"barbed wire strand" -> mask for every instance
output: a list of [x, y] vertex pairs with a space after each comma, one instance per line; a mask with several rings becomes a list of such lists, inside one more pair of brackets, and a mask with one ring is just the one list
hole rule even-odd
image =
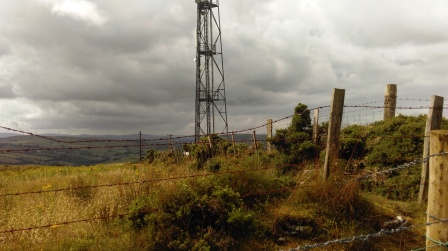
[[[24, 228], [16, 229], [12, 229], [1, 231], [0, 230], [0, 234], [5, 234], [19, 232], [29, 231], [38, 229], [51, 228], [52, 228], [64, 225], [69, 225], [78, 223], [95, 221], [99, 220], [103, 220], [113, 218], [123, 217], [136, 214], [137, 213], [127, 213], [123, 214], [120, 214], [108, 216], [104, 216], [85, 219], [69, 221], [55, 223], [47, 224], [48, 225], [35, 226]], [[138, 213], [149, 213], [158, 211], [161, 209], [153, 209], [151, 210], [141, 211]]]
[[447, 154], [448, 154], [447, 152], [440, 152], [442, 153], [433, 154], [426, 157], [422, 159], [423, 158], [418, 158], [410, 162], [406, 163], [403, 164], [396, 167], [385, 170], [379, 171], [369, 174], [356, 178], [355, 180], [359, 181], [360, 180], [366, 179], [377, 176], [380, 174], [385, 174], [393, 172], [399, 170], [408, 168], [412, 166], [424, 163], [426, 163], [430, 158], [438, 156], [443, 156]]
[[77, 190], [91, 188], [111, 187], [118, 186], [124, 186], [136, 184], [152, 183], [177, 180], [193, 178], [198, 178], [212, 176], [216, 176], [230, 174], [237, 174], [249, 172], [254, 172], [258, 171], [275, 169], [279, 169], [290, 166], [298, 166], [296, 165], [283, 165], [281, 166], [275, 166], [258, 168], [241, 170], [221, 172], [196, 174], [181, 176], [154, 179], [135, 181], [116, 183], [96, 185], [91, 185], [75, 187], [69, 187], [57, 189], [47, 190], [43, 190], [23, 192], [0, 194], [0, 197], [13, 196], [17, 196], [31, 194], [37, 194], [57, 192]]
[[[129, 140], [111, 140], [113, 139], [90, 140], [70, 141], [62, 140], [46, 136], [33, 133], [11, 128], [0, 126], [0, 128], [7, 130], [21, 133], [29, 135], [60, 143], [66, 143], [70, 144], [79, 143], [86, 143], [109, 142], [133, 142], [138, 141], [141, 139]], [[185, 136], [180, 136], [168, 138], [146, 139], [141, 140], [145, 142], [158, 141], [165, 140], [163, 141], [172, 140], [170, 141], [186, 138], [193, 138], [195, 135], [189, 135]], [[240, 133], [255, 130], [261, 128], [262, 128], [268, 125], [267, 123], [261, 125], [246, 129], [235, 131], [232, 132], [238, 134]], [[387, 108], [384, 106], [377, 106], [355, 105], [344, 105], [344, 107], [358, 107], [375, 109], [382, 108]], [[428, 106], [419, 106], [417, 107], [396, 107], [396, 109], [417, 109], [432, 108]], [[272, 124], [288, 119], [292, 117], [297, 114], [293, 114], [273, 121]], [[314, 108], [307, 109], [307, 110], [320, 109], [330, 107], [328, 106], [322, 106]], [[78, 149], [87, 149], [92, 147], [87, 146], [75, 148]], [[128, 147], [126, 146], [108, 146], [109, 148], [120, 147]], [[228, 135], [224, 132], [217, 135]], [[101, 147], [93, 147], [96, 148], [107, 148], [103, 146]], [[73, 149], [71, 148], [64, 148], [60, 150], [69, 149]], [[130, 146], [141, 146], [139, 145], [127, 145]], [[443, 107], [444, 110], [448, 107]], [[154, 145], [160, 145], [159, 143]], [[47, 148], [42, 150], [48, 150]]]
[[350, 237], [331, 240], [325, 242], [317, 243], [310, 245], [299, 246], [296, 248], [292, 248], [287, 251], [310, 250], [316, 248], [322, 248], [332, 244], [346, 244], [351, 243], [357, 241], [366, 241], [370, 238], [374, 238], [379, 237], [386, 235], [398, 233], [404, 231], [410, 230], [418, 227], [427, 226], [431, 226], [435, 224], [443, 223], [443, 222], [448, 220], [448, 219], [441, 219], [444, 221], [429, 222], [422, 224], [411, 226], [405, 226], [407, 222], [404, 222], [400, 227], [393, 229], [382, 229], [376, 233], [370, 234], [364, 234]]
[[[186, 144], [190, 143], [182, 142], [176, 142], [174, 141], [170, 143], [144, 144], [133, 144], [117, 145], [95, 146], [86, 146], [66, 147], [36, 148], [14, 149], [0, 149], [0, 153], [19, 152], [47, 151], [70, 150], [93, 149], [110, 149], [117, 148], [140, 147], [169, 146], [177, 146]], [[376, 136], [383, 138], [395, 138], [399, 139], [410, 138], [419, 138], [430, 137], [428, 136], [389, 136]], [[295, 138], [286, 138], [280, 140], [287, 142], [293, 142], [303, 140], [311, 140], [313, 137], [299, 137]], [[234, 140], [236, 141], [229, 140], [225, 140], [222, 142], [233, 143], [231, 142], [240, 143], [252, 143], [254, 139], [249, 139], [247, 140]], [[352, 137], [342, 136], [341, 139], [360, 139], [357, 137]], [[260, 142], [265, 142], [269, 141], [269, 139], [256, 139]], [[209, 142], [197, 142], [193, 144], [209, 144]]]
[[395, 100], [400, 101], [419, 101], [430, 102], [430, 101], [429, 99], [425, 99], [411, 98], [398, 98]]
[[[89, 140], [70, 141], [62, 140], [58, 139], [21, 130], [7, 127], [1, 125], [0, 128], [10, 131], [16, 132], [33, 136], [60, 143], [66, 143], [70, 144], [79, 143], [85, 143], [108, 142], [131, 142], [138, 141], [141, 139], [123, 140], [101, 139], [93, 140], [95, 139]], [[186, 136], [165, 137], [153, 139], [142, 139], [142, 141], [148, 142], [152, 141], [173, 140], [187, 138], [194, 138], [196, 135], [184, 135]], [[243, 132], [251, 131], [267, 126], [267, 123], [261, 125], [246, 129], [234, 131], [232, 132], [237, 134]], [[297, 114], [295, 113], [285, 117], [275, 120], [271, 123], [276, 123], [287, 119], [292, 117]], [[307, 110], [320, 109], [330, 107], [328, 106], [322, 106], [314, 108], [307, 109]], [[218, 133], [218, 135], [227, 135], [227, 132], [221, 132], [223, 133]]]
[[[132, 139], [118, 140], [106, 139], [88, 140], [70, 141], [62, 140], [47, 136], [37, 134], [7, 127], [1, 125], [0, 128], [7, 130], [29, 135], [60, 143], [66, 143], [70, 144], [81, 143], [109, 142], [131, 142], [138, 141], [141, 139]], [[356, 105], [344, 105], [344, 107], [351, 108], [355, 108], [354, 107], [371, 109], [388, 108], [387, 106], [369, 106], [365, 104], [377, 103], [379, 101], [375, 101]], [[171, 140], [187, 138], [192, 138], [196, 135], [185, 135], [187, 136], [165, 137], [153, 139], [142, 139], [142, 141], [148, 142], [152, 141]], [[241, 130], [233, 131], [233, 133], [240, 133], [255, 130], [267, 126], [267, 123], [259, 126]], [[414, 107], [410, 106], [405, 106], [401, 107], [399, 106], [395, 109], [420, 109], [433, 108], [429, 106], [418, 106]], [[273, 121], [273, 123], [276, 123], [292, 117], [296, 114], [293, 114]], [[331, 107], [329, 106], [321, 106], [307, 109], [308, 110], [321, 109]], [[227, 132], [222, 132], [217, 135], [227, 135]], [[448, 109], [448, 107], [443, 106], [442, 109]], [[406, 100], [414, 100], [412, 99], [403, 99]]]

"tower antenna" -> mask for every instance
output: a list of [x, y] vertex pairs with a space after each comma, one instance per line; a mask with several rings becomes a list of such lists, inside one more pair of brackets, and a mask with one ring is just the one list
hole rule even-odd
[[196, 52], [196, 82], [195, 115], [195, 141], [198, 142], [200, 137], [203, 136], [218, 133], [228, 133], [227, 113], [225, 89], [221, 32], [219, 5], [219, 0], [194, 0], [197, 4]]

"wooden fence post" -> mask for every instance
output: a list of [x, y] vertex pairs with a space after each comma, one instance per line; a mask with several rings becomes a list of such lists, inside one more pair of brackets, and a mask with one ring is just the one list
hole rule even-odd
[[384, 120], [395, 117], [396, 106], [397, 94], [397, 85], [395, 84], [387, 84], [386, 87], [385, 91], [384, 110]]
[[210, 155], [212, 158], [213, 154], [213, 143], [211, 137], [211, 135], [208, 135], [209, 148], [210, 152]]
[[327, 137], [327, 143], [323, 177], [326, 180], [330, 175], [330, 165], [334, 164], [335, 159], [337, 158], [339, 146], [339, 138], [342, 120], [343, 111], [345, 94], [345, 89], [338, 89], [334, 88], [333, 91], [333, 97], [331, 106], [330, 111], [330, 118]]
[[314, 109], [313, 127], [313, 137], [312, 139], [314, 144], [317, 144], [318, 138], [318, 123], [319, 113], [319, 109], [317, 108], [318, 109]]
[[273, 127], [273, 121], [272, 119], [268, 119], [267, 122], [267, 136], [266, 140], [267, 152], [270, 153], [272, 152], [271, 145], [270, 141], [272, 137]]
[[258, 150], [258, 147], [256, 135], [256, 131], [254, 129], [253, 134], [253, 138], [254, 146], [255, 150]]
[[[439, 96], [433, 95], [431, 98], [430, 108], [427, 117], [426, 123], [423, 153], [423, 159], [427, 158], [429, 154], [430, 140], [430, 131], [434, 130], [438, 130], [441, 128], [443, 109], [444, 98]], [[427, 201], [429, 169], [429, 161], [422, 163], [422, 173], [421, 177], [419, 193], [418, 202], [420, 203], [424, 203]]]
[[[428, 197], [427, 214], [427, 223], [439, 222], [437, 224], [427, 225], [426, 234], [427, 238], [426, 245], [426, 251], [431, 250], [441, 250], [448, 251], [448, 246], [445, 244], [448, 243], [448, 222], [442, 222], [438, 219], [448, 219], [448, 155], [441, 155], [439, 156], [430, 157]], [[448, 152], [448, 130], [436, 130], [430, 132], [430, 154], [437, 154], [443, 152]]]

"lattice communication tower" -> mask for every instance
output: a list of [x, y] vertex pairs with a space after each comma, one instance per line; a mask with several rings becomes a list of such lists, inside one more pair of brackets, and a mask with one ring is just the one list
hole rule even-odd
[[196, 84], [195, 119], [195, 137], [196, 143], [202, 135], [203, 136], [218, 133], [228, 133], [227, 113], [225, 89], [221, 32], [219, 8], [219, 0], [194, 0], [197, 4], [196, 52]]

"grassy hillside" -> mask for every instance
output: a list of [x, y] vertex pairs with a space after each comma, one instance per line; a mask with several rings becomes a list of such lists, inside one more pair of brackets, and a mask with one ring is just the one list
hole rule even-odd
[[[106, 148], [90, 149], [81, 147], [101, 147], [110, 146], [133, 145], [139, 145], [138, 141], [134, 142], [108, 142], [78, 143], [72, 144], [68, 143], [51, 141], [46, 139], [30, 136], [14, 136], [0, 139], [1, 149], [14, 150], [32, 149], [34, 150], [23, 152], [12, 152], [0, 153], [0, 163], [5, 164], [9, 164], [22, 165], [26, 164], [47, 165], [86, 165], [102, 163], [137, 161], [139, 158], [138, 147], [127, 147]], [[93, 138], [53, 137], [58, 140], [69, 142], [73, 141], [88, 140]], [[48, 148], [80, 148], [78, 149], [45, 150]]]
[[[229, 156], [217, 156], [209, 159], [202, 169], [189, 168], [193, 159], [186, 159], [179, 165], [168, 158], [156, 160], [152, 163], [138, 164], [106, 164], [74, 167], [58, 166], [0, 166], [0, 232], [43, 226], [45, 227], [0, 234], [0, 250], [282, 250], [288, 250], [299, 245], [312, 244], [338, 238], [378, 232], [389, 221], [400, 215], [412, 226], [425, 222], [424, 208], [413, 202], [392, 201], [378, 195], [363, 191], [356, 182], [350, 182], [348, 177], [336, 174], [323, 183], [315, 163], [286, 168], [278, 156], [249, 151], [240, 157]], [[424, 227], [418, 227], [411, 230], [362, 241], [356, 241], [345, 244], [333, 244], [320, 250], [407, 250], [424, 246]], [[17, 193], [26, 193], [21, 195], [5, 195]]]

